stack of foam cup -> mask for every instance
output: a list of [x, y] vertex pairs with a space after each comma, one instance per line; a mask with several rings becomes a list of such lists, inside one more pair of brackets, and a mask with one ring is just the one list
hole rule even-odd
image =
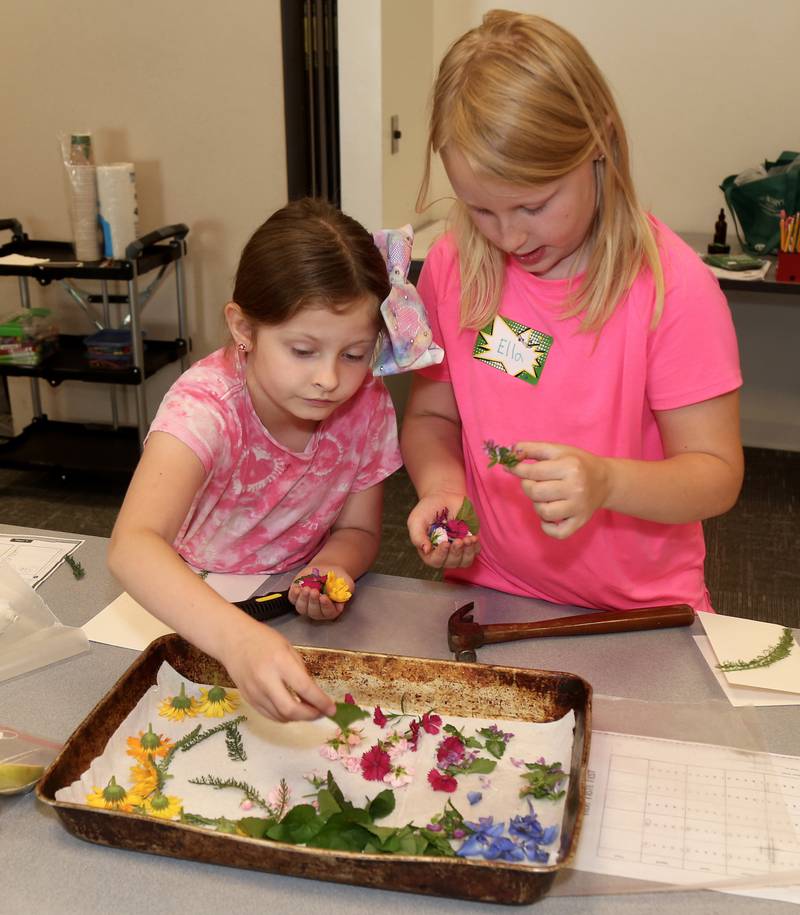
[[67, 164], [66, 168], [69, 181], [70, 211], [76, 261], [97, 261], [102, 257], [98, 233], [98, 201], [96, 177], [96, 167], [92, 165], [83, 165]]
[[126, 162], [97, 166], [97, 176], [100, 222], [103, 231], [104, 249], [105, 256], [114, 259], [124, 259], [127, 246], [138, 237], [138, 212], [134, 164]]

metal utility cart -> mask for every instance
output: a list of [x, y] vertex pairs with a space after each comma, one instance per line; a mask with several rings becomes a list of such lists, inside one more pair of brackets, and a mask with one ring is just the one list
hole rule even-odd
[[[31, 309], [29, 282], [31, 278], [45, 286], [57, 280], [87, 315], [92, 331], [112, 328], [111, 306], [128, 306], [117, 327], [130, 331], [132, 356], [129, 366], [104, 368], [91, 365], [83, 335], [59, 334], [57, 349], [36, 365], [0, 364], [0, 376], [30, 377], [34, 419], [20, 434], [0, 444], [0, 466], [5, 467], [129, 473], [134, 469], [148, 426], [145, 380], [170, 363], [180, 360], [181, 370], [185, 370], [190, 342], [187, 333], [183, 260], [187, 251], [185, 239], [189, 229], [184, 223], [159, 228], [133, 241], [127, 248], [125, 260], [76, 261], [72, 243], [30, 240], [17, 219], [0, 219], [0, 230], [10, 230], [12, 240], [0, 247], [0, 258], [12, 254], [48, 260], [44, 263], [22, 265], [0, 262], [0, 277], [18, 277], [21, 308]], [[55, 387], [68, 380], [110, 384], [111, 424], [105, 425], [52, 421], [43, 413], [38, 385], [40, 377]], [[169, 272], [173, 266], [176, 289], [177, 338], [170, 340], [142, 340], [141, 313]], [[119, 426], [116, 385], [135, 386], [137, 428]], [[109, 293], [110, 281], [122, 281], [128, 286], [125, 294]], [[76, 284], [85, 281], [99, 282], [99, 292], [90, 293]], [[145, 287], [140, 279], [151, 272], [155, 274]], [[101, 316], [95, 314], [95, 306], [101, 306]]]

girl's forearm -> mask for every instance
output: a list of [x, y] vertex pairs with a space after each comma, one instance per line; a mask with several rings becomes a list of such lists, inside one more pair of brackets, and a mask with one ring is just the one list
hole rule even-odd
[[153, 531], [137, 531], [134, 535], [113, 537], [108, 556], [109, 567], [130, 595], [150, 612], [201, 650], [219, 659], [225, 654], [227, 643], [250, 621], [244, 614], [219, 595], [196, 574], [164, 539]]
[[431, 492], [451, 492], [463, 494], [466, 488], [460, 425], [447, 418], [432, 414], [414, 414], [405, 416], [401, 434], [401, 448], [405, 466], [420, 498]]
[[703, 520], [726, 512], [735, 504], [741, 487], [742, 469], [738, 463], [731, 463], [718, 456], [704, 453], [687, 453], [656, 461], [647, 461], [612, 458], [605, 459], [608, 476], [608, 494], [602, 507], [610, 510], [646, 520], [670, 524], [686, 523]]
[[355, 579], [365, 573], [371, 566], [377, 556], [380, 544], [379, 534], [360, 528], [345, 527], [334, 530], [319, 552], [314, 557], [309, 564], [319, 568], [323, 573], [329, 566], [338, 566], [344, 569]]

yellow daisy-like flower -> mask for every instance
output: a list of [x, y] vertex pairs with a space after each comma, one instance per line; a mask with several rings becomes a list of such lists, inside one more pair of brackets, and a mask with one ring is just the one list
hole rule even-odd
[[104, 790], [94, 786], [94, 791], [86, 796], [86, 801], [89, 806], [126, 812], [132, 812], [134, 808], [142, 805], [143, 801], [142, 797], [117, 784], [113, 775]]
[[132, 784], [131, 792], [141, 797], [146, 797], [156, 791], [158, 787], [158, 777], [155, 768], [152, 763], [145, 760], [139, 765], [132, 766], [130, 770], [130, 776]]
[[181, 683], [180, 691], [177, 696], [169, 697], [161, 702], [159, 706], [159, 716], [175, 721], [181, 721], [186, 717], [193, 717], [198, 713], [199, 705], [197, 700], [186, 696], [185, 689], [185, 684]]
[[218, 686], [207, 689], [200, 688], [201, 695], [198, 706], [198, 712], [209, 717], [221, 717], [235, 710], [240, 702], [238, 692]]
[[139, 736], [127, 738], [128, 749], [127, 754], [145, 763], [149, 757], [165, 757], [172, 746], [172, 741], [162, 735], [155, 733], [152, 728], [152, 724], [149, 724], [147, 732], [139, 732]]
[[337, 577], [333, 571], [328, 571], [326, 578], [324, 592], [333, 602], [342, 603], [348, 601], [352, 595], [344, 579]]
[[158, 792], [144, 800], [144, 808], [146, 813], [153, 816], [165, 819], [174, 819], [180, 816], [182, 809], [182, 800], [176, 796], [168, 796]]

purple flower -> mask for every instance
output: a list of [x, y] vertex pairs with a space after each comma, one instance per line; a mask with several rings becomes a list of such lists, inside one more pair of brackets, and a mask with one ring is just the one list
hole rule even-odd
[[492, 816], [480, 818], [477, 823], [465, 821], [465, 824], [472, 832], [457, 851], [456, 854], [463, 857], [483, 856], [493, 840], [502, 835], [505, 823], [494, 824]]
[[464, 745], [458, 737], [451, 736], [444, 739], [439, 745], [437, 752], [437, 761], [440, 767], [445, 768], [449, 766], [458, 765], [464, 761], [465, 751]]
[[524, 860], [525, 854], [522, 848], [506, 837], [501, 836], [493, 839], [489, 846], [484, 853], [484, 857], [488, 860], [519, 861]]
[[467, 798], [470, 805], [473, 806], [481, 800], [483, 796], [481, 792], [472, 791], [467, 794]]

